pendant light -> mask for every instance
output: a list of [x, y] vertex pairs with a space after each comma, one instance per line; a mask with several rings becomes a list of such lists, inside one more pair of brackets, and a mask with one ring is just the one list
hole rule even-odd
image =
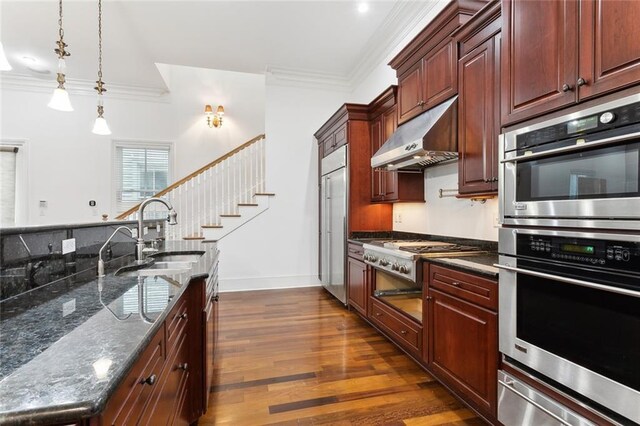
[[59, 0], [59, 18], [58, 22], [59, 26], [59, 39], [56, 43], [58, 47], [54, 51], [58, 56], [58, 65], [57, 78], [58, 86], [55, 90], [48, 106], [53, 109], [66, 112], [73, 111], [68, 94], [64, 86], [66, 69], [65, 57], [70, 56], [70, 53], [64, 49], [68, 46], [64, 41], [64, 31], [62, 25], [62, 0]]
[[98, 80], [96, 81], [97, 86], [93, 88], [97, 91], [98, 95], [97, 108], [98, 116], [95, 121], [92, 132], [98, 135], [110, 135], [111, 133], [106, 121], [103, 116], [104, 111], [103, 102], [103, 93], [106, 92], [105, 85], [102, 79], [102, 0], [98, 0], [98, 35], [99, 43], [98, 48], [99, 52], [98, 63]]

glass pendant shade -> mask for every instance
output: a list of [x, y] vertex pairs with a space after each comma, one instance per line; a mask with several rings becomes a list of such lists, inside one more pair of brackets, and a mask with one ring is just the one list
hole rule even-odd
[[2, 43], [0, 43], [0, 71], [7, 71], [12, 70], [12, 66], [10, 64], [7, 59], [3, 48]]
[[112, 133], [111, 132], [106, 121], [103, 117], [97, 117], [94, 124], [93, 128], [92, 133], [99, 135], [109, 135]]
[[73, 108], [70, 102], [69, 95], [65, 89], [61, 88], [56, 88], [50, 101], [47, 106], [55, 110], [67, 112], [73, 111]]

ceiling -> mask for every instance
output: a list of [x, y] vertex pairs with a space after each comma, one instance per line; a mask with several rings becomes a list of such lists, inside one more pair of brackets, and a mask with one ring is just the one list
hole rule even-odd
[[[435, 2], [423, 1], [385, 0], [369, 1], [369, 11], [363, 14], [357, 11], [358, 2], [354, 1], [154, 1], [138, 0], [120, 1], [103, 0], [103, 20], [104, 80], [109, 84], [156, 88], [167, 88], [155, 64], [162, 63], [262, 74], [268, 67], [345, 79], [349, 79], [370, 53], [390, 38], [391, 32], [400, 30], [415, 17], [417, 11]], [[12, 1], [2, 0], [0, 4], [0, 35], [7, 57], [15, 69], [11, 73], [54, 79], [57, 60], [53, 51], [57, 37], [57, 1]], [[65, 0], [63, 4], [65, 40], [72, 55], [67, 59], [67, 75], [68, 79], [95, 80], [97, 71], [97, 1]], [[39, 74], [28, 70], [22, 61], [25, 56], [33, 58], [49, 74]]]

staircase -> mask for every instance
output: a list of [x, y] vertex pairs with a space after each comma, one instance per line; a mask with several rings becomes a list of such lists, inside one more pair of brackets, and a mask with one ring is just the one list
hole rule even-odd
[[[178, 224], [174, 226], [167, 226], [165, 235], [167, 239], [183, 239], [217, 241], [229, 234], [268, 209], [270, 200], [275, 194], [265, 192], [265, 146], [266, 138], [264, 134], [258, 136], [171, 185], [153, 196], [163, 198], [171, 203], [178, 214]], [[145, 218], [158, 218], [166, 216], [166, 208], [158, 203], [152, 203], [145, 208]], [[138, 204], [115, 218], [121, 220], [137, 220]]]

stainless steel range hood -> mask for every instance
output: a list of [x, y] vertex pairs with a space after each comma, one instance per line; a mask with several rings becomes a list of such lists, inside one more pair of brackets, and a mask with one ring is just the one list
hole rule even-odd
[[370, 165], [374, 168], [382, 168], [386, 170], [415, 171], [420, 170], [443, 161], [457, 159], [458, 155], [457, 148], [457, 95], [441, 104], [429, 110], [400, 126], [372, 157]]

